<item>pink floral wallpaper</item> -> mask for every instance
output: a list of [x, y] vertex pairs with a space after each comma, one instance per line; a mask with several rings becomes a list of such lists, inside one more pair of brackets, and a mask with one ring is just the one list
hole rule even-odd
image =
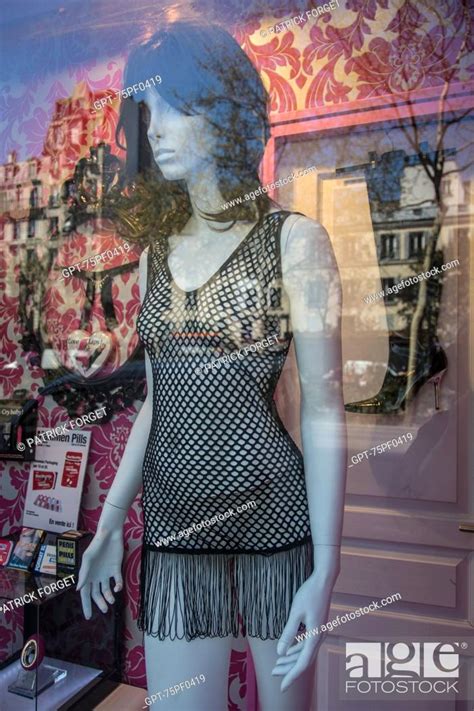
[[347, 101], [377, 97], [442, 85], [445, 80], [456, 81], [473, 79], [474, 67], [469, 52], [474, 41], [467, 29], [472, 21], [473, 8], [468, 1], [447, 0], [440, 6], [428, 1], [414, 3], [407, 0], [395, 3], [386, 0], [342, 0], [333, 12], [323, 13], [316, 19], [311, 15], [286, 31], [269, 33], [270, 28], [301, 13], [301, 6], [298, 12], [255, 20], [235, 30], [235, 37], [258, 68], [271, 93], [273, 114], [338, 104]]
[[[443, 0], [442, 7], [430, 0], [396, 0], [339, 0], [339, 7], [284, 31], [269, 33], [269, 28], [312, 7], [299, 1], [268, 13], [251, 7], [233, 12], [233, 2], [224, 11], [206, 0], [200, 10], [231, 31], [258, 69], [270, 92], [272, 116], [292, 112], [444, 85], [445, 80], [465, 81], [474, 78], [474, 65], [468, 56], [473, 35], [466, 32], [472, 11], [467, 0]], [[90, 147], [105, 140], [119, 157], [124, 157], [114, 143], [118, 103], [112, 103], [99, 112], [93, 110], [93, 101], [121, 86], [122, 69], [129, 47], [139, 35], [154, 30], [163, 14], [192, 15], [192, 4], [177, 5], [165, 11], [141, 2], [143, 14], [128, 18], [124, 2], [124, 12], [119, 22], [110, 6], [110, 15], [104, 15], [104, 36], [100, 17], [73, 17], [67, 7], [59, 9], [54, 17], [34, 20], [37, 31], [28, 56], [14, 56], [14, 35], [5, 68], [11, 78], [0, 87], [0, 144], [6, 148], [1, 163], [14, 149], [20, 162], [36, 156], [43, 190], [40, 203], [46, 202], [58, 184], [71, 177], [78, 159], [87, 155]], [[20, 326], [18, 319], [18, 274], [21, 245], [8, 243], [7, 222], [16, 215], [13, 194], [6, 185], [7, 206], [0, 220], [0, 379], [2, 398], [9, 397], [15, 388], [24, 387], [34, 394], [42, 384], [42, 371], [19, 346]], [[82, 505], [80, 526], [94, 532], [106, 493], [111, 484], [140, 403], [135, 404], [104, 425], [95, 425]], [[142, 517], [137, 501], [127, 520], [125, 568], [126, 586], [124, 679], [131, 684], [145, 686], [144, 652], [136, 626]], [[74, 277], [59, 283], [56, 274], [49, 274], [42, 317], [49, 331], [58, 333], [57, 351], [61, 352], [61, 336], [79, 328], [79, 316], [84, 300], [84, 282]], [[112, 297], [118, 315], [116, 365], [124, 361], [136, 345], [135, 322], [139, 306], [136, 269], [115, 279]], [[1, 463], [0, 530], [4, 534], [20, 527], [29, 466], [9, 462]], [[229, 709], [241, 709], [246, 691], [246, 654], [236, 647], [229, 672]], [[86, 253], [85, 238], [77, 233], [65, 242], [57, 257], [57, 268], [72, 263]], [[67, 419], [66, 411], [50, 398], [40, 399], [40, 426], [52, 427]], [[89, 332], [106, 328], [98, 299], [92, 310]], [[10, 645], [17, 628], [0, 632], [0, 659]], [[26, 19], [22, 26], [27, 38], [32, 26]], [[139, 258], [137, 249], [126, 258], [131, 262]], [[54, 20], [55, 34], [48, 29]], [[70, 33], [72, 22], [77, 29]]]

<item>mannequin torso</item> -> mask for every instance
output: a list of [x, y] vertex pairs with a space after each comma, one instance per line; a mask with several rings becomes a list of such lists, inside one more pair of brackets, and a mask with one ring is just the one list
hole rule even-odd
[[[169, 245], [168, 268], [174, 281], [182, 291], [191, 292], [199, 288], [218, 272], [227, 259], [232, 255], [256, 224], [256, 222], [238, 222], [231, 229], [224, 231], [220, 229], [197, 229], [190, 220], [182, 232], [178, 235], [171, 235], [169, 239]], [[280, 247], [282, 258], [282, 268], [283, 274], [289, 265], [285, 257], [288, 240], [292, 227], [301, 215], [293, 214], [286, 219], [281, 230]], [[279, 211], [275, 208], [270, 210], [268, 214]]]

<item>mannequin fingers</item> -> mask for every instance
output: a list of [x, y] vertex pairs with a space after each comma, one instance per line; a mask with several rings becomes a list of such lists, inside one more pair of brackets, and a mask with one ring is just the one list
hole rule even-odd
[[116, 593], [122, 590], [123, 588], [123, 580], [122, 575], [120, 570], [118, 570], [113, 573], [111, 577], [114, 579], [114, 586], [113, 591]]
[[281, 691], [285, 691], [290, 685], [294, 681], [307, 669], [313, 659], [316, 655], [317, 650], [320, 645], [322, 640], [322, 636], [316, 640], [306, 640], [304, 648], [292, 669], [290, 669], [284, 678], [281, 685]]
[[288, 652], [287, 650], [286, 656], [289, 656], [299, 652], [304, 648], [305, 640], [303, 640], [289, 647]]
[[86, 582], [87, 577], [89, 572], [90, 566], [86, 559], [84, 554], [82, 561], [81, 567], [79, 572], [79, 576], [76, 588], [76, 591], [80, 591], [82, 589]]
[[285, 676], [292, 670], [295, 665], [296, 662], [292, 662], [288, 663], [284, 664], [277, 664], [272, 671], [272, 676]]
[[102, 594], [106, 601], [110, 604], [114, 604], [115, 600], [110, 588], [110, 584], [109, 579], [105, 579], [107, 580], [102, 580], [100, 584]]
[[300, 653], [296, 653], [292, 656], [288, 657], [280, 657], [277, 661], [272, 671], [272, 674], [277, 675], [285, 675], [296, 663], [299, 659]]
[[291, 646], [286, 655], [279, 656], [277, 659], [276, 665], [281, 664], [285, 664], [289, 662], [293, 662], [298, 657], [301, 652], [303, 648], [303, 644]]
[[80, 592], [82, 606], [85, 619], [89, 620], [92, 616], [91, 602], [90, 591], [90, 583], [85, 587], [83, 582], [83, 586]]
[[106, 603], [100, 591], [100, 583], [92, 583], [92, 593], [91, 597], [101, 611], [101, 612], [106, 613], [108, 608]]
[[300, 652], [308, 647], [308, 645], [311, 647], [317, 647], [325, 636], [325, 633], [319, 633], [313, 637], [308, 638], [300, 641], [288, 648], [287, 655], [292, 654], [296, 652]]
[[277, 654], [280, 656], [285, 655], [289, 648], [292, 644], [298, 631], [301, 620], [300, 615], [294, 614], [290, 611], [290, 616], [285, 626], [277, 646]]

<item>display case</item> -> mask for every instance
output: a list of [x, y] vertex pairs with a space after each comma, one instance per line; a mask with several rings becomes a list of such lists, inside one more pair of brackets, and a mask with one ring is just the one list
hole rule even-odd
[[75, 576], [59, 578], [34, 574], [8, 568], [0, 568], [0, 607], [2, 616], [1, 633], [7, 643], [3, 648], [8, 650], [0, 661], [0, 710], [5, 711], [64, 711], [71, 709], [93, 708], [118, 685], [120, 669], [121, 599], [117, 595], [116, 602], [104, 615], [95, 606], [91, 620], [85, 620], [82, 613], [80, 595], [75, 591], [76, 581]]

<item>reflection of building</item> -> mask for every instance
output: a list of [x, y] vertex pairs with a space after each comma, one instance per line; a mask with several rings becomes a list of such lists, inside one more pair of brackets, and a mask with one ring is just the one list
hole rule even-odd
[[53, 116], [48, 125], [41, 155], [19, 162], [15, 151], [11, 152], [5, 165], [0, 165], [0, 248], [6, 257], [6, 291], [9, 296], [16, 296], [19, 285], [20, 297], [20, 311], [24, 327], [34, 333], [38, 332], [42, 299], [51, 269], [57, 256], [63, 238], [75, 230], [78, 223], [78, 211], [83, 210], [81, 217], [87, 219], [100, 213], [100, 206], [103, 195], [120, 173], [120, 160], [110, 153], [110, 147], [103, 143], [89, 149], [94, 143], [94, 121], [91, 117], [90, 107], [94, 97], [85, 84], [80, 83], [70, 98], [56, 101]]
[[0, 209], [4, 219], [3, 232], [1, 236], [6, 241], [15, 243], [24, 241], [28, 238], [44, 236], [44, 190], [39, 175], [41, 160], [34, 158], [21, 162], [16, 161], [16, 151], [9, 153], [7, 164], [0, 166]]
[[[374, 152], [369, 153], [369, 163], [336, 170], [337, 174], [365, 173], [363, 177], [353, 179], [366, 183], [369, 199], [370, 211], [380, 270], [382, 286], [385, 292], [404, 279], [414, 276], [422, 271], [425, 250], [434, 227], [439, 208], [436, 198], [434, 182], [428, 176], [422, 164], [422, 156], [430, 156], [428, 143], [420, 143], [420, 154], [408, 155], [402, 150], [388, 152], [379, 156]], [[386, 313], [381, 316], [387, 319], [388, 331], [403, 331], [408, 326], [409, 314], [417, 298], [418, 288], [416, 284], [394, 293], [384, 295]], [[447, 209], [445, 223], [449, 224], [450, 219], [457, 216], [463, 190], [458, 173], [454, 172], [441, 182], [444, 203]], [[444, 174], [455, 170], [454, 149], [445, 150]], [[435, 279], [431, 286], [435, 287]]]
[[[0, 244], [3, 250], [10, 255], [9, 261], [19, 263], [23, 273], [40, 278], [49, 271], [57, 251], [57, 240], [66, 216], [66, 206], [61, 203], [59, 196], [59, 184], [53, 186], [48, 179], [51, 159], [48, 155], [19, 162], [14, 151], [9, 154], [7, 164], [0, 166], [0, 205], [2, 212], [0, 235]], [[13, 286], [15, 281], [14, 264], [10, 264], [8, 269], [7, 288], [13, 292]], [[30, 296], [38, 308], [35, 295]]]
[[[439, 207], [436, 197], [434, 181], [428, 176], [422, 164], [422, 157], [434, 158], [427, 143], [421, 143], [419, 153], [407, 156], [404, 151], [392, 151], [377, 158], [376, 154], [370, 154], [371, 164], [365, 171], [383, 288], [386, 292], [404, 279], [419, 274], [423, 269], [425, 250], [432, 236]], [[385, 304], [387, 308], [387, 323], [389, 331], [403, 331], [407, 327], [417, 300], [419, 288], [415, 283], [396, 293], [385, 293]], [[447, 209], [446, 220], [450, 217], [450, 210], [456, 209], [459, 202], [459, 174], [453, 173], [442, 182], [443, 201]], [[433, 314], [426, 314], [425, 328], [429, 328], [428, 319], [435, 325], [440, 300], [439, 279], [431, 278], [428, 286], [433, 292], [429, 301]], [[452, 158], [456, 151], [450, 148], [444, 152], [444, 173], [448, 173], [457, 166]], [[438, 240], [437, 249], [442, 247]]]
[[38, 243], [56, 239], [63, 229], [66, 219], [68, 196], [64, 183], [73, 176], [77, 162], [88, 153], [88, 147], [94, 144], [93, 135], [94, 123], [91, 119], [90, 108], [95, 97], [82, 81], [70, 98], [56, 101], [54, 113], [48, 127], [41, 156], [18, 162], [15, 150], [10, 153], [6, 164], [0, 166], [0, 213], [2, 217], [0, 228], [0, 240], [11, 245], [27, 245], [28, 249]]
[[[18, 162], [16, 152], [12, 151], [8, 156], [7, 164], [0, 166], [0, 208], [2, 215], [0, 231], [0, 243], [10, 258], [7, 262], [20, 262], [21, 268], [25, 270], [31, 269], [35, 258], [36, 246], [45, 242], [50, 234], [54, 238], [58, 235], [59, 223], [58, 217], [48, 209], [49, 196], [41, 175], [44, 170], [44, 162], [49, 163], [49, 158], [41, 157]], [[12, 296], [15, 283], [14, 264], [8, 264], [7, 289]], [[49, 259], [50, 263], [55, 255], [51, 254]]]

